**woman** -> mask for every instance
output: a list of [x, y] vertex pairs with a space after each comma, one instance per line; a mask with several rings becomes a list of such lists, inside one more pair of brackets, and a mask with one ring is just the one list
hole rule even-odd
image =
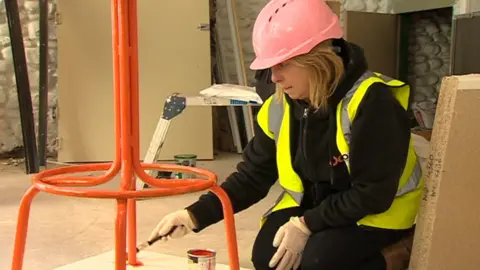
[[[255, 269], [303, 269], [339, 270], [348, 269], [405, 269], [408, 264], [411, 236], [423, 186], [422, 174], [410, 140], [410, 130], [407, 112], [409, 87], [400, 82], [369, 71], [361, 48], [342, 39], [343, 34], [337, 16], [321, 0], [273, 0], [263, 8], [254, 26], [253, 41], [256, 57], [250, 68], [255, 70], [271, 68], [271, 79], [277, 86], [276, 94], [267, 99], [257, 116], [255, 137], [248, 143], [237, 169], [221, 186], [229, 195], [235, 212], [240, 212], [264, 198], [277, 179], [284, 190], [274, 207], [266, 213], [254, 244], [252, 258]], [[167, 234], [173, 226], [180, 226], [169, 237], [180, 237], [191, 231], [198, 232], [223, 219], [221, 203], [213, 193], [200, 196], [198, 201], [186, 208], [166, 216], [152, 233], [151, 237]]]

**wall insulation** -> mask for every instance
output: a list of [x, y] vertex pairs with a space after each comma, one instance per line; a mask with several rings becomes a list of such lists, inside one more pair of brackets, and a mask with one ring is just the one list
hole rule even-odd
[[443, 77], [450, 74], [451, 60], [452, 11], [451, 8], [442, 9], [410, 13], [408, 27], [408, 81], [412, 87], [414, 95], [412, 107], [416, 115], [417, 120], [422, 127], [428, 128], [432, 128], [436, 105], [441, 81]]

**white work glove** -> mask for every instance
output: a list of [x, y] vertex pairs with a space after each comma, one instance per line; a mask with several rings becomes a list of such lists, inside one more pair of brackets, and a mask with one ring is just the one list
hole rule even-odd
[[152, 232], [149, 238], [149, 241], [158, 236], [165, 236], [176, 226], [175, 230], [166, 237], [164, 237], [159, 241], [164, 242], [171, 238], [178, 238], [182, 237], [191, 232], [195, 229], [195, 225], [187, 210], [180, 210], [175, 212], [174, 212], [167, 215], [160, 221], [156, 227]]
[[276, 266], [275, 270], [285, 270], [298, 269], [300, 265], [303, 251], [306, 245], [307, 241], [311, 234], [311, 232], [307, 227], [300, 219], [299, 217], [291, 217], [289, 222], [286, 223], [278, 229], [273, 241], [273, 246], [278, 248], [269, 263], [269, 267], [273, 268]]

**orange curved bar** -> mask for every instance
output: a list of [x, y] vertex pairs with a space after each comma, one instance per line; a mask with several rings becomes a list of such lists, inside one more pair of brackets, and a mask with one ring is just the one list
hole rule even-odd
[[[97, 163], [95, 164], [85, 164], [73, 166], [56, 168], [43, 171], [33, 176], [34, 182], [39, 182], [44, 184], [62, 186], [74, 186], [78, 187], [87, 186], [94, 186], [98, 184], [95, 181], [96, 177], [72, 177], [65, 176], [59, 177], [60, 175], [85, 172], [102, 171], [109, 168], [109, 163]], [[157, 179], [150, 176], [153, 186], [160, 188], [171, 188], [191, 186], [194, 183], [198, 183], [206, 181], [211, 181], [216, 184], [216, 175], [210, 172], [199, 168], [191, 167], [186, 167], [174, 164], [151, 164], [141, 163], [142, 169], [147, 169], [163, 171], [163, 170], [167, 171], [184, 172], [204, 177], [209, 180], [201, 179], [184, 179], [180, 180], [174, 179]], [[83, 181], [79, 181], [80, 178]]]
[[94, 190], [88, 189], [84, 190], [72, 189], [39, 183], [34, 183], [34, 186], [40, 191], [41, 191], [57, 195], [75, 197], [110, 199], [132, 199], [153, 197], [168, 196], [178, 195], [206, 190], [214, 185], [210, 182], [202, 180], [195, 185], [180, 187], [163, 189], [131, 190], [110, 191], [102, 190]]
[[228, 247], [229, 257], [229, 265], [231, 269], [239, 269], [238, 244], [237, 246], [235, 223], [234, 218], [234, 214], [230, 199], [227, 194], [222, 188], [218, 186], [214, 186], [211, 190], [220, 200], [222, 204], [226, 230], [226, 235]]
[[[55, 185], [72, 186], [95, 186], [103, 184], [109, 181], [119, 173], [121, 167], [116, 168], [117, 165], [114, 163], [107, 163], [99, 164], [86, 164], [78, 165], [67, 167], [62, 167], [50, 169], [46, 171], [41, 172], [33, 177], [35, 178], [42, 177], [42, 182]], [[64, 174], [72, 173], [85, 172], [91, 172], [104, 171], [108, 170], [106, 174], [101, 176], [85, 176], [81, 177], [69, 176], [64, 176]]]
[[12, 270], [21, 270], [23, 266], [23, 257], [24, 257], [26, 241], [31, 205], [34, 198], [39, 192], [36, 188], [32, 186], [27, 191], [23, 197], [21, 201], [19, 210], [15, 236], [14, 249], [13, 253], [14, 253], [12, 264]]
[[155, 170], [159, 170], [177, 172], [185, 172], [190, 174], [194, 174], [198, 176], [203, 176], [214, 181], [216, 184], [217, 180], [216, 175], [207, 171], [206, 170], [194, 167], [186, 167], [174, 164], [155, 164], [139, 163], [139, 170], [135, 166], [135, 171], [136, 175], [146, 183], [152, 186], [160, 188], [165, 188], [170, 187], [174, 188], [188, 185], [189, 187], [188, 181], [195, 181], [198, 179], [184, 179], [180, 180], [172, 179], [158, 179], [151, 176], [145, 173], [145, 169]]
[[[117, 199], [117, 211], [115, 225], [115, 270], [125, 270], [127, 265], [141, 266], [143, 264], [137, 260], [136, 252], [125, 252], [136, 250], [136, 199], [144, 197], [156, 197], [178, 195], [210, 189], [218, 196], [222, 204], [225, 221], [230, 269], [239, 270], [239, 262], [233, 208], [225, 191], [216, 185], [217, 179], [215, 174], [207, 170], [170, 164], [146, 164], [140, 162], [139, 153], [139, 102], [138, 79], [138, 57], [137, 4], [136, 0], [111, 0], [112, 16], [112, 44], [114, 71], [115, 157], [112, 163], [88, 164], [45, 170], [33, 176], [32, 185], [24, 195], [19, 208], [12, 264], [12, 270], [22, 270], [31, 204], [35, 196], [42, 191], [56, 195], [91, 198]], [[188, 172], [199, 176], [198, 178], [177, 180], [157, 179], [146, 174], [144, 169]], [[121, 182], [119, 190], [106, 190], [78, 189], [84, 187], [96, 186], [107, 182], [117, 175], [121, 174]], [[136, 176], [157, 189], [135, 190], [135, 182]], [[97, 172], [106, 171], [102, 176], [69, 176], [66, 174], [85, 172]]]

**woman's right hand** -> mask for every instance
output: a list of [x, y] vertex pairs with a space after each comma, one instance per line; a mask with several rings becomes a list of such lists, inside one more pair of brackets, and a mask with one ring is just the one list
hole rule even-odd
[[[160, 221], [156, 227], [152, 232], [149, 238], [151, 240], [158, 236], [166, 236], [168, 237], [163, 237], [160, 241], [164, 242], [171, 238], [178, 238], [182, 237], [191, 232], [195, 229], [195, 224], [192, 218], [187, 210], [181, 210], [174, 212], [167, 215]], [[175, 226], [176, 228], [169, 234], [168, 234]]]

